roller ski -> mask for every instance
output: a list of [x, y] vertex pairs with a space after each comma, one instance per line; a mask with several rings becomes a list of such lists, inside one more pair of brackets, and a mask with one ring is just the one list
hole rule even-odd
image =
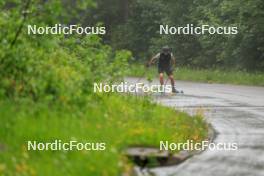
[[174, 87], [172, 87], [172, 94], [183, 94], [185, 93], [181, 90], [178, 90]]

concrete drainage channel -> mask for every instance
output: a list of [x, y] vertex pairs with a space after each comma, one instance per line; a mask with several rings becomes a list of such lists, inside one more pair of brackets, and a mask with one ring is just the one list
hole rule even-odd
[[[200, 153], [204, 151], [180, 151], [179, 153], [175, 154], [171, 153], [168, 151], [162, 151], [157, 148], [151, 147], [147, 147], [131, 146], [124, 151], [124, 153], [134, 164], [133, 173], [130, 174], [133, 176], [155, 176], [155, 174], [150, 172], [150, 168], [155, 168], [174, 165], [177, 165], [183, 162], [192, 156]], [[206, 140], [208, 140], [211, 144], [216, 136], [216, 134], [214, 130], [210, 124], [208, 126], [208, 137]]]

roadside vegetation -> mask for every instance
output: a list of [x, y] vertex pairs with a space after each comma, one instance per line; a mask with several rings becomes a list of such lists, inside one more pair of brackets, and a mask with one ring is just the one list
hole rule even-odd
[[[260, 86], [264, 86], [264, 72], [257, 72], [253, 73], [253, 72], [230, 70], [218, 69], [195, 69], [186, 67], [182, 67], [182, 68], [177, 67], [174, 72], [174, 78], [177, 80], [193, 81], [198, 82], [213, 83], [234, 84], [241, 85]], [[149, 68], [145, 68], [143, 63], [141, 66], [140, 64], [134, 64], [136, 65], [131, 65], [131, 68], [128, 74], [128, 76], [133, 76], [140, 77], [145, 76], [149, 81], [158, 76], [157, 69], [155, 66]]]
[[[134, 145], [159, 147], [159, 140], [174, 142], [184, 142], [188, 140], [200, 141], [206, 138], [207, 134], [207, 126], [201, 116], [190, 117], [184, 113], [177, 112], [171, 109], [152, 103], [145, 99], [127, 96], [109, 95], [86, 97], [87, 103], [81, 106], [73, 105], [62, 106], [58, 103], [49, 104], [40, 102], [20, 101], [15, 103], [12, 101], [0, 101], [0, 117], [1, 115], [0, 131], [1, 145], [4, 149], [0, 149], [0, 171], [1, 175], [11, 176], [16, 175], [24, 175], [28, 176], [35, 175], [41, 176], [52, 175], [60, 176], [67, 175], [76, 176], [74, 175], [86, 176], [88, 175], [99, 176], [103, 175], [108, 176], [118, 175], [125, 172], [129, 173], [131, 168], [131, 163], [121, 154], [126, 147]], [[31, 140], [35, 140], [39, 142], [52, 142], [59, 139], [66, 143], [74, 139], [79, 142], [106, 142], [106, 151], [27, 151], [27, 146], [26, 141]]]
[[[94, 7], [94, 1], [77, 1], [70, 6], [60, 1], [13, 1], [5, 0], [0, 3], [2, 12], [0, 16], [1, 39], [0, 52], [0, 175], [11, 176], [45, 176], [50, 175], [61, 176], [66, 175], [74, 176], [78, 175], [107, 176], [119, 175], [123, 172], [129, 172], [131, 166], [122, 153], [123, 149], [131, 145], [137, 145], [158, 146], [160, 140], [168, 140], [172, 142], [183, 142], [189, 139], [199, 141], [207, 137], [207, 126], [201, 116], [191, 117], [184, 113], [152, 103], [150, 99], [146, 97], [140, 98], [126, 95], [110, 94], [93, 94], [93, 83], [102, 81], [110, 83], [120, 81], [127, 72], [132, 55], [130, 51], [124, 50], [113, 50], [111, 46], [104, 44], [101, 38], [97, 36], [63, 35], [28, 35], [24, 27], [28, 24], [34, 24], [44, 26], [59, 23], [69, 23], [77, 18], [80, 11]], [[27, 151], [27, 141], [52, 142], [57, 139], [66, 142], [73, 140], [81, 142], [106, 142], [106, 151], [75, 151], [71, 152], [63, 151]]]

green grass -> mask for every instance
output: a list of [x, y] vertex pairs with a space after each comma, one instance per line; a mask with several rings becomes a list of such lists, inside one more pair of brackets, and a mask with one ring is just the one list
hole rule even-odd
[[[80, 105], [61, 105], [58, 103], [37, 103], [27, 100], [22, 101], [0, 100], [0, 175], [11, 176], [35, 176], [46, 176], [50, 175], [57, 176], [112, 176], [119, 175], [123, 172], [129, 172], [131, 165], [122, 154], [122, 150], [131, 145], [158, 146], [160, 140], [167, 140], [173, 142], [183, 142], [189, 139], [190, 140], [200, 141], [207, 137], [207, 126], [201, 116], [191, 117], [184, 113], [178, 112], [172, 109], [151, 103], [148, 99], [128, 96], [108, 95], [96, 95], [98, 96], [85, 97], [87, 103]], [[74, 139], [80, 142], [106, 142], [106, 151], [97, 151], [26, 151], [26, 141], [31, 140], [35, 140], [41, 142], [51, 142], [57, 139], [61, 139], [64, 143]]]
[[[174, 74], [175, 79], [179, 80], [196, 81], [198, 82], [217, 83], [234, 84], [243, 85], [264, 86], [264, 72], [253, 73], [245, 72], [247, 71], [226, 70], [222, 70], [218, 69], [214, 70], [204, 69], [194, 69], [188, 68], [182, 67], [184, 68], [179, 68], [175, 69]], [[143, 67], [145, 66], [133, 65], [130, 71], [129, 76], [143, 76], [146, 69]], [[152, 68], [147, 69], [147, 73], [146, 72], [145, 77], [147, 77], [150, 79], [158, 75], [157, 73], [157, 69], [154, 67], [150, 67]]]

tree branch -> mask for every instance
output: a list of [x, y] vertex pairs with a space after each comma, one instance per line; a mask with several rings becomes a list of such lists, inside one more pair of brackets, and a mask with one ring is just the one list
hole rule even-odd
[[21, 32], [25, 22], [28, 14], [28, 10], [31, 2], [31, 0], [27, 0], [27, 1], [23, 10], [22, 9], [23, 19], [19, 27], [13, 40], [11, 43], [10, 48], [12, 48], [15, 44]]

